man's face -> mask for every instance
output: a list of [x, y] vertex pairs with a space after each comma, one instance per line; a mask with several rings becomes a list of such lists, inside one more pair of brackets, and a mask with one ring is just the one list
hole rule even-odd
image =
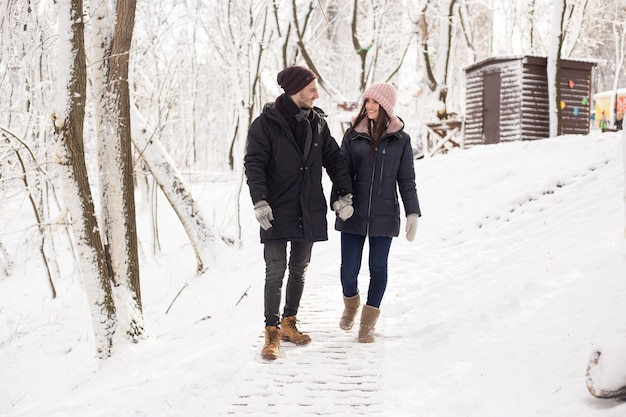
[[295, 95], [291, 96], [296, 105], [301, 109], [309, 109], [313, 108], [314, 102], [319, 97], [317, 85], [317, 80], [314, 80], [304, 88], [297, 93]]

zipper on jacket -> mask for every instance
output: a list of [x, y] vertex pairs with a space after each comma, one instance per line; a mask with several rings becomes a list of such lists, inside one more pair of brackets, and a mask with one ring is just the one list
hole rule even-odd
[[385, 164], [386, 148], [382, 149], [381, 165], [379, 180], [379, 189], [378, 193], [379, 197], [381, 195], [381, 191]]
[[[373, 188], [375, 181], [376, 164], [377, 162], [378, 157], [379, 156], [375, 155], [374, 160], [374, 165], [372, 169], [371, 179], [370, 181], [368, 205], [367, 226], [366, 235], [369, 235], [369, 230], [371, 218], [371, 212], [373, 193]], [[376, 149], [376, 152], [378, 152], [378, 149]]]
[[274, 156], [274, 166], [277, 166], [278, 164], [279, 148], [280, 150], [281, 143], [283, 136], [282, 132], [281, 134], [278, 135], [278, 140], [275, 148], [276, 150], [274, 153], [273, 158]]

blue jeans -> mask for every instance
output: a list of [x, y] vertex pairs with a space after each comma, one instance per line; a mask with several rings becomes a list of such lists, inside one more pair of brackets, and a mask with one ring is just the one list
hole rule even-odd
[[[388, 258], [392, 237], [369, 237], [369, 263], [370, 279], [366, 304], [375, 307], [379, 308], [386, 289], [388, 277]], [[344, 296], [349, 297], [355, 296], [358, 292], [358, 276], [360, 271], [364, 245], [366, 236], [341, 232], [341, 282]]]
[[[264, 243], [264, 257], [266, 265], [266, 271], [264, 295], [265, 326], [279, 326], [280, 320], [280, 309], [282, 285], [287, 265], [287, 240], [269, 240]], [[313, 242], [291, 241], [291, 245], [289, 257], [289, 270], [285, 296], [285, 304], [282, 316], [291, 316], [297, 314], [303, 291], [306, 271], [310, 262]]]

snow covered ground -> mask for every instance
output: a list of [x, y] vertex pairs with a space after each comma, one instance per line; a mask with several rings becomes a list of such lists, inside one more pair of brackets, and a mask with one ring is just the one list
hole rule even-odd
[[[259, 358], [263, 325], [263, 262], [256, 224], [245, 185], [242, 200], [243, 247], [220, 249], [214, 266], [204, 276], [195, 277], [195, 259], [180, 225], [165, 203], [159, 203], [160, 251], [155, 249], [149, 205], [140, 201], [142, 288], [148, 340], [119, 348], [114, 357], [99, 364], [94, 357], [90, 318], [78, 275], [70, 269], [69, 249], [57, 248], [65, 273], [56, 283], [59, 296], [52, 300], [31, 230], [24, 229], [25, 202], [15, 202], [14, 217], [0, 219], [1, 239], [16, 262], [13, 276], [0, 278], [0, 416], [23, 417], [289, 415], [354, 415], [476, 417], [625, 416], [626, 403], [591, 398], [585, 386], [585, 371], [590, 354], [597, 348], [607, 349], [622, 362], [608, 371], [615, 383], [626, 383], [626, 241], [624, 231], [622, 136], [616, 133], [594, 133], [585, 137], [573, 136], [479, 147], [416, 161], [418, 193], [423, 212], [415, 242], [409, 244], [402, 235], [392, 243], [388, 289], [382, 305], [375, 344], [366, 345], [355, 343], [356, 332], [343, 332], [337, 325], [342, 306], [339, 278], [339, 235], [331, 228], [329, 241], [315, 245], [299, 318], [302, 330], [310, 332], [313, 342], [303, 348], [284, 343], [280, 359], [267, 363]], [[208, 215], [228, 234], [236, 217], [237, 180], [193, 183]], [[361, 288], [365, 291], [368, 270], [362, 270]]]

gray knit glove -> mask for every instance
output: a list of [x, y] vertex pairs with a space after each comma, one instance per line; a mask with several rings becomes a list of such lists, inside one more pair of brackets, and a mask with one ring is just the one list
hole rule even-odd
[[418, 224], [418, 218], [419, 218], [418, 214], [412, 213], [414, 214], [409, 214], [406, 219], [406, 227], [405, 225], [406, 238], [409, 242], [413, 242], [415, 238], [416, 233]]
[[264, 230], [269, 230], [272, 226], [271, 221], [275, 220], [274, 219], [271, 207], [266, 200], [260, 200], [254, 205], [254, 209], [256, 218], [260, 225]]
[[333, 209], [341, 220], [344, 221], [351, 217], [353, 215], [354, 209], [352, 205], [352, 194], [348, 194], [339, 197], [332, 205]]

